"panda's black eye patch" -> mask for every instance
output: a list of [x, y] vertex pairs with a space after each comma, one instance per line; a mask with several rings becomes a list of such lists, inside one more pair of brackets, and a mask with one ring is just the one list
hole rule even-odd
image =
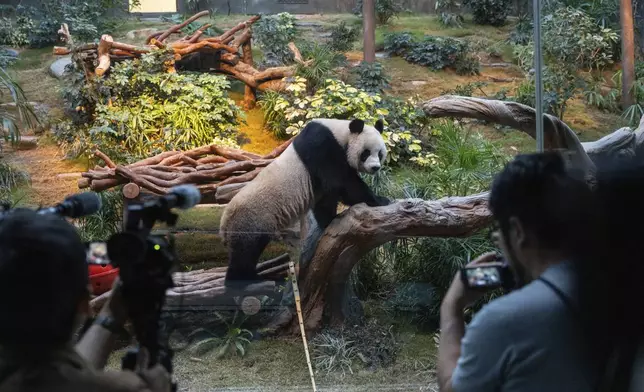
[[383, 153], [381, 149], [378, 153], [379, 160], [382, 160], [383, 156]]
[[360, 158], [361, 162], [367, 161], [366, 160], [371, 154], [370, 150], [363, 150], [363, 151], [360, 156]]

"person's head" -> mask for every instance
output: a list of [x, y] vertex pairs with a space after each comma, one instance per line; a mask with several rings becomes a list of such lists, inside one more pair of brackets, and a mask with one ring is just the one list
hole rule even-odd
[[589, 199], [589, 189], [582, 176], [568, 170], [562, 156], [555, 152], [519, 155], [506, 165], [504, 169], [497, 175], [493, 183], [489, 200], [489, 206], [493, 216], [500, 229], [498, 233], [498, 245], [514, 271], [517, 284], [521, 286], [538, 277], [549, 265], [574, 257], [584, 226], [582, 219], [584, 206]]
[[21, 351], [45, 350], [68, 344], [76, 327], [88, 310], [89, 290], [85, 247], [74, 227], [62, 218], [51, 215], [39, 215], [32, 210], [17, 209], [9, 212], [0, 221], [0, 308], [3, 316], [0, 325], [0, 346]]

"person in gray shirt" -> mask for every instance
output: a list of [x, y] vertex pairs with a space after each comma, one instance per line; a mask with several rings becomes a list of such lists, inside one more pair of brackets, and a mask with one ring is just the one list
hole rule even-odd
[[[563, 158], [557, 153], [518, 155], [494, 180], [488, 205], [499, 228], [493, 235], [512, 271], [516, 286], [515, 290], [490, 302], [479, 311], [465, 329], [464, 309], [484, 294], [467, 289], [458, 273], [444, 298], [441, 309], [438, 379], [441, 391], [520, 391], [524, 392], [591, 391], [595, 382], [593, 368], [587, 359], [585, 341], [579, 330], [579, 322], [575, 312], [576, 287], [575, 258], [584, 233], [585, 201], [590, 200], [590, 190], [583, 179], [573, 175], [565, 166]], [[497, 261], [496, 253], [487, 253], [475, 259], [470, 265], [483, 265]]]

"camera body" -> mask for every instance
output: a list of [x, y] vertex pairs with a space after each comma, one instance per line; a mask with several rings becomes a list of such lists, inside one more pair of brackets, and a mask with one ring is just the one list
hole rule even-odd
[[515, 286], [515, 281], [513, 273], [508, 263], [502, 259], [497, 263], [468, 266], [461, 268], [460, 275], [465, 287], [472, 290], [485, 291], [501, 288], [507, 291], [512, 290]]

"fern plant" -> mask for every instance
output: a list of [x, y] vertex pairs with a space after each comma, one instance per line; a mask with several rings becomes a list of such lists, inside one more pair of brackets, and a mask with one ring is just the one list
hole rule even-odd
[[227, 330], [226, 334], [223, 338], [219, 337], [214, 333], [204, 328], [200, 328], [192, 332], [189, 336], [190, 338], [200, 334], [206, 334], [208, 337], [199, 341], [192, 346], [192, 350], [195, 354], [200, 355], [209, 351], [218, 346], [216, 357], [220, 359], [226, 356], [232, 350], [233, 354], [238, 354], [242, 357], [246, 355], [248, 345], [250, 344], [250, 340], [253, 336], [252, 332], [241, 327], [245, 319], [237, 320], [240, 311], [235, 311], [232, 321], [228, 322], [226, 318], [219, 312], [213, 312], [226, 326]]
[[[15, 144], [19, 142], [21, 134], [19, 125], [28, 128], [32, 128], [39, 122], [21, 87], [11, 77], [4, 68], [0, 67], [0, 100], [5, 100], [7, 96], [14, 105], [6, 105], [0, 106], [0, 133], [5, 140]], [[11, 111], [11, 106], [16, 109]]]

